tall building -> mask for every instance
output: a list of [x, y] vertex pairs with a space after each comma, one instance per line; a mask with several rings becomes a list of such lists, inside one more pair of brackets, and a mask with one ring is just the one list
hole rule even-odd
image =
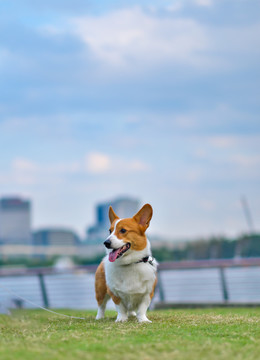
[[37, 246], [77, 246], [79, 243], [79, 238], [72, 230], [60, 228], [49, 228], [47, 229], [42, 229], [34, 232], [33, 237], [33, 244]]
[[109, 206], [112, 206], [116, 214], [121, 218], [126, 218], [131, 217], [138, 211], [139, 207], [139, 202], [137, 199], [129, 198], [125, 198], [121, 197], [123, 198], [118, 198], [109, 202], [101, 203], [96, 206], [96, 221], [95, 225], [87, 229], [87, 241], [90, 243], [99, 243], [103, 240], [104, 241], [108, 235], [108, 230], [110, 226], [110, 222], [108, 216]]
[[0, 243], [5, 244], [31, 244], [31, 204], [29, 200], [24, 200], [20, 198], [16, 197], [0, 198]]

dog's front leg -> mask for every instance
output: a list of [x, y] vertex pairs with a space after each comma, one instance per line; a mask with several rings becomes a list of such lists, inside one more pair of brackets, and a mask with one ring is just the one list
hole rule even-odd
[[128, 316], [127, 311], [125, 307], [122, 303], [121, 301], [119, 305], [116, 305], [116, 308], [118, 313], [117, 317], [116, 322], [123, 322], [128, 320]]
[[98, 312], [96, 318], [96, 320], [102, 319], [104, 318], [107, 301], [111, 298], [110, 297], [107, 293], [105, 297], [106, 298], [104, 298], [102, 303], [98, 306]]
[[151, 299], [149, 295], [145, 295], [142, 300], [138, 308], [137, 314], [137, 318], [139, 322], [147, 322], [151, 323], [151, 321], [146, 317], [146, 313], [151, 301]]

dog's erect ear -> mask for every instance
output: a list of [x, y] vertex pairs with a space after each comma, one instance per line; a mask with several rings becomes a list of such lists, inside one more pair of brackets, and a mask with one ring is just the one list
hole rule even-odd
[[138, 224], [145, 228], [143, 229], [146, 230], [149, 226], [151, 218], [152, 218], [153, 212], [152, 206], [149, 204], [145, 204], [138, 212], [133, 218], [138, 222]]
[[111, 205], [109, 208], [109, 217], [111, 224], [115, 221], [113, 220], [119, 219], [119, 218], [115, 213]]

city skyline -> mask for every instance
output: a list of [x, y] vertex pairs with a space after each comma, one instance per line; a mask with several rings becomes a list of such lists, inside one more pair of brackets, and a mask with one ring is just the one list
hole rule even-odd
[[[65, 225], [61, 226], [55, 224], [51, 226], [46, 225], [39, 228], [33, 228], [31, 223], [33, 200], [28, 198], [13, 196], [0, 197], [0, 244], [43, 245], [57, 244], [61, 245], [65, 245], [70, 242], [78, 242], [77, 238], [86, 243], [91, 242], [102, 244], [107, 235], [110, 224], [108, 213], [110, 205], [121, 218], [130, 217], [139, 211], [139, 200], [134, 198], [126, 197], [118, 197], [106, 202], [96, 204], [95, 209], [96, 218], [94, 222], [91, 226], [87, 224], [86, 227], [84, 237], [78, 237], [78, 232], [74, 228], [69, 228]], [[91, 240], [89, 236], [91, 233]]]
[[150, 203], [155, 210], [150, 229], [151, 233], [174, 239], [216, 235], [236, 236], [248, 230], [241, 203], [241, 196], [245, 197], [251, 211], [255, 231], [260, 231], [260, 143], [259, 100], [260, 23], [259, 19], [260, 1], [179, 0], [123, 1], [46, 1], [35, 4], [32, 0], [0, 1], [0, 150], [0, 196], [15, 194], [33, 199], [33, 212], [32, 223], [34, 228], [56, 225], [73, 228], [82, 236], [95, 219], [94, 206], [101, 201], [123, 195], [140, 199], [141, 204]]
[[[12, 237], [22, 229], [22, 231], [29, 234], [29, 236], [25, 243], [24, 242], [21, 237], [13, 243], [21, 243], [25, 244], [29, 241], [31, 244], [33, 238], [37, 233], [46, 232], [62, 232], [73, 233], [78, 239], [84, 243], [95, 244], [102, 243], [102, 239], [106, 237], [109, 226], [109, 219], [108, 212], [109, 206], [112, 206], [116, 213], [123, 218], [124, 217], [130, 217], [135, 214], [142, 205], [139, 199], [130, 196], [122, 195], [109, 200], [104, 200], [96, 203], [93, 209], [94, 217], [92, 221], [86, 222], [84, 229], [80, 231], [74, 227], [66, 224], [59, 224], [54, 222], [36, 227], [32, 224], [33, 213], [31, 212], [33, 208], [33, 199], [30, 199], [23, 196], [11, 195], [0, 196], [0, 235], [3, 231], [3, 226], [1, 229], [1, 220], [8, 220], [7, 228]], [[240, 233], [233, 235], [235, 237], [248, 233], [258, 233], [255, 229], [250, 208], [245, 197], [241, 197], [241, 210], [244, 214], [245, 230]], [[153, 239], [165, 241], [195, 240], [201, 237], [204, 238], [210, 238], [216, 236], [232, 236], [224, 233], [181, 237], [174, 237], [152, 232], [151, 233], [149, 228], [149, 235]], [[18, 203], [18, 212], [20, 206], [25, 207], [29, 213], [19, 218], [22, 215], [11, 215], [10, 219], [5, 218], [1, 219], [3, 204], [7, 204], [9, 208], [16, 210], [15, 208]], [[17, 222], [18, 220], [18, 227], [10, 228], [9, 224], [11, 220]], [[3, 237], [0, 236], [0, 242], [3, 241]], [[250, 217], [250, 224], [248, 221], [248, 217]], [[126, 208], [128, 204], [130, 208]], [[13, 244], [12, 240], [9, 244]]]

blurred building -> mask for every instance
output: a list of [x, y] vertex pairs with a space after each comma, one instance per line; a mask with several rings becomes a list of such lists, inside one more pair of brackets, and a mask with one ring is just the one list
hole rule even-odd
[[60, 228], [56, 228], [58, 229], [42, 229], [35, 232], [34, 231], [33, 238], [33, 245], [38, 246], [75, 246], [79, 245], [79, 238], [76, 234], [76, 233], [71, 230]]
[[24, 200], [20, 198], [16, 197], [0, 198], [0, 243], [5, 244], [20, 244], [22, 245], [31, 243], [31, 204], [29, 200]]
[[110, 226], [110, 222], [108, 216], [109, 206], [112, 206], [116, 214], [121, 218], [125, 218], [132, 217], [139, 209], [139, 204], [140, 204], [139, 200], [132, 198], [118, 198], [109, 202], [101, 203], [96, 206], [96, 221], [95, 225], [88, 228], [87, 231], [87, 242], [92, 244], [96, 243], [97, 244], [105, 240], [108, 235], [108, 230]]

